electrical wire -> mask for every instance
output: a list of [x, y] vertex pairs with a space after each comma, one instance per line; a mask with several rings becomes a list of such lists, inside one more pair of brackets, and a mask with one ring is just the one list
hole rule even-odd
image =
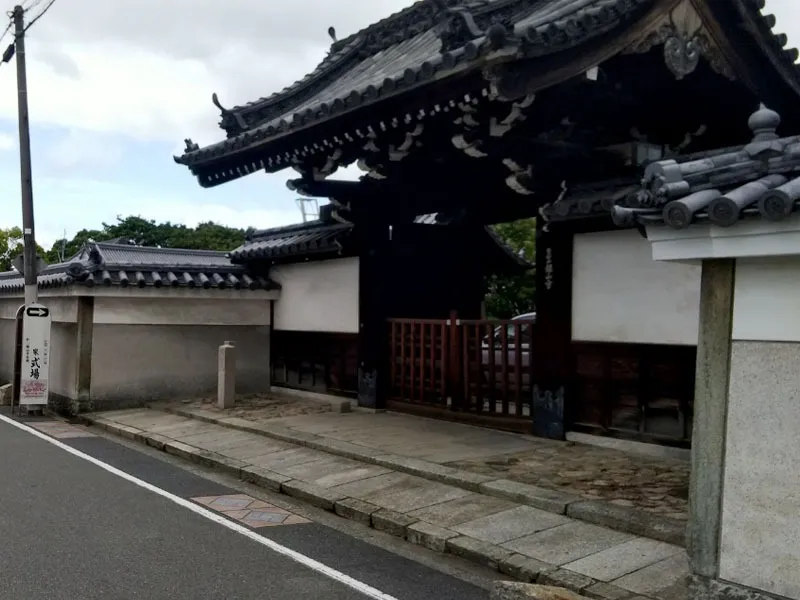
[[4, 39], [11, 29], [13, 25], [13, 20], [9, 19], [9, 22], [5, 29], [0, 36], [0, 43]]
[[[28, 23], [23, 30], [26, 32], [52, 7], [56, 0], [50, 0], [41, 11], [31, 20]], [[34, 4], [29, 7], [26, 12], [35, 6], [39, 4], [42, 0], [34, 0]]]

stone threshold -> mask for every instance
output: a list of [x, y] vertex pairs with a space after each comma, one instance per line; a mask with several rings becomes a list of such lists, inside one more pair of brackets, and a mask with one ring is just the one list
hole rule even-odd
[[[359, 499], [346, 496], [333, 490], [296, 479], [210, 451], [201, 449], [157, 433], [152, 433], [107, 419], [96, 413], [79, 417], [82, 423], [98, 427], [110, 433], [151, 447], [191, 462], [233, 475], [244, 481], [272, 491], [284, 494], [335, 514], [434, 551], [453, 555], [478, 565], [492, 569], [522, 582], [562, 588], [594, 600], [654, 600], [649, 596], [642, 596], [603, 581], [517, 553], [497, 545], [462, 534]], [[229, 427], [253, 433], [258, 430]], [[210, 419], [197, 418], [197, 420], [218, 424]], [[181, 417], [180, 411], [168, 411]], [[509, 498], [508, 494], [496, 497]]]
[[149, 405], [148, 408], [277, 440], [325, 452], [334, 455], [390, 469], [488, 496], [500, 498], [626, 533], [685, 547], [686, 539], [686, 523], [635, 508], [621, 506], [598, 500], [589, 500], [577, 495], [504, 479], [498, 479], [418, 459], [390, 453], [377, 454], [374, 449], [309, 433], [295, 431], [279, 424], [254, 422], [236, 417], [219, 417], [216, 413], [199, 409], [187, 409], [176, 406]]

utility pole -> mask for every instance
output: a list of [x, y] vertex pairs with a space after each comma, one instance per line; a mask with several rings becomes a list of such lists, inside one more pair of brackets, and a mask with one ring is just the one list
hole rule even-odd
[[20, 4], [13, 9], [13, 17], [15, 32], [15, 47], [18, 94], [18, 111], [22, 212], [23, 220], [24, 296], [26, 306], [38, 301], [37, 264], [34, 218], [32, 176], [26, 64], [24, 9]]

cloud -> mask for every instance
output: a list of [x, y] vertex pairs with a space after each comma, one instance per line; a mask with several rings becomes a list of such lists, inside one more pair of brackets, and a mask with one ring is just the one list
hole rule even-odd
[[5, 133], [0, 133], [0, 151], [6, 151], [17, 148], [17, 139], [13, 136], [9, 134]]
[[[140, 139], [176, 142], [188, 136], [203, 144], [219, 140], [223, 136], [218, 127], [219, 112], [210, 101], [212, 92], [217, 92], [224, 105], [241, 104], [276, 91], [302, 77], [322, 60], [331, 43], [326, 30], [333, 24], [341, 37], [411, 3], [407, 0], [372, 0], [366, 4], [339, 0], [294, 0], [290, 2], [263, 2], [255, 0], [229, 0], [220, 3], [207, 0], [116, 0], [107, 3], [94, 0], [60, 0], [30, 31], [28, 46], [31, 122], [105, 133], [126, 134]], [[3, 93], [0, 97], [0, 118], [16, 117], [16, 95]], [[14, 62], [0, 68], [0, 85], [14, 86]]]

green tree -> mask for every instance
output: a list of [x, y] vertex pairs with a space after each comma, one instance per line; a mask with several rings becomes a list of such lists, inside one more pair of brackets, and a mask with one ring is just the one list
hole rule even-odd
[[[486, 313], [489, 318], [509, 319], [516, 315], [535, 311], [535, 268], [531, 269], [520, 275], [492, 275], [487, 282], [487, 292], [485, 297]], [[535, 263], [535, 250], [536, 222], [535, 218], [529, 218], [492, 226], [496, 234], [516, 253], [531, 263]]]
[[102, 223], [102, 229], [80, 230], [72, 240], [58, 240], [47, 254], [47, 262], [60, 262], [62, 255], [66, 261], [81, 249], [84, 243], [89, 240], [100, 241], [120, 238], [140, 246], [228, 251], [243, 243], [247, 230], [229, 227], [211, 222], [204, 222], [193, 228], [168, 222], [160, 223], [137, 216], [129, 216], [124, 218], [118, 216], [115, 224]]
[[[15, 258], [23, 253], [23, 236], [21, 228], [17, 227], [0, 229], [0, 272], [12, 270], [12, 263]], [[37, 251], [38, 255], [45, 259], [47, 253], [37, 244]]]

